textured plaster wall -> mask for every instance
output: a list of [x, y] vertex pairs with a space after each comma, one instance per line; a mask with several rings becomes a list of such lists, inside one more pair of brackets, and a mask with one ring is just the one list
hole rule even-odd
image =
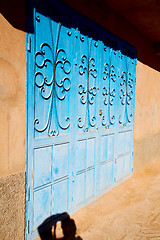
[[1, 14], [0, 15], [0, 88], [0, 239], [5, 240], [19, 240], [24, 239], [25, 219], [25, 140], [25, 122], [26, 124], [25, 115], [26, 87], [26, 57], [25, 55], [26, 35], [25, 31], [20, 30], [12, 26], [8, 19]]
[[136, 97], [135, 118], [135, 139], [138, 140], [148, 136], [160, 133], [160, 120], [159, 122], [160, 116], [160, 72], [157, 71], [153, 69], [148, 66], [143, 64], [139, 61], [138, 60], [137, 67], [137, 74], [136, 93]]
[[13, 173], [19, 172], [25, 170], [25, 110], [26, 88], [26, 59], [25, 54], [26, 33], [13, 27], [7, 20], [5, 17], [0, 14], [0, 35], [1, 33], [0, 42], [1, 49], [0, 54], [0, 127], [1, 131], [0, 142], [0, 177], [9, 175]]
[[134, 164], [135, 170], [140, 168], [145, 165], [150, 164], [154, 161], [160, 161], [160, 120], [159, 122], [160, 116], [160, 72], [155, 70], [144, 64], [138, 61], [137, 66], [137, 80], [136, 89], [135, 112], [135, 124], [134, 145], [135, 149]]
[[25, 203], [25, 174], [23, 173], [17, 173], [19, 174], [14, 174], [9, 176], [0, 178], [0, 239], [3, 240], [22, 240], [24, 239], [25, 219], [25, 207], [24, 209]]

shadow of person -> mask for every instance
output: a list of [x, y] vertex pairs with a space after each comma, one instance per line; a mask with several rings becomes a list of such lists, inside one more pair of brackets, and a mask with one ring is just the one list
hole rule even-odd
[[[38, 230], [41, 240], [77, 240], [81, 240], [83, 239], [79, 236], [76, 237], [76, 230], [77, 230], [75, 222], [73, 219], [71, 219], [68, 213], [64, 212], [65, 213], [53, 215], [45, 220], [38, 228]], [[56, 230], [57, 222], [61, 222], [61, 226], [63, 233], [64, 236], [60, 238], [57, 238], [56, 235]], [[52, 229], [54, 226], [54, 230], [52, 234]]]

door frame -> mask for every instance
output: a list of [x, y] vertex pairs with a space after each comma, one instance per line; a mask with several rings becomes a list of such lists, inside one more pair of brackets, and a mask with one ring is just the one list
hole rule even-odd
[[[26, 45], [26, 68], [27, 66], [26, 73], [26, 93], [27, 91], [26, 98], [26, 159], [25, 163], [26, 175], [26, 207], [25, 228], [25, 239], [30, 239], [31, 227], [31, 223], [30, 218], [32, 210], [33, 211], [32, 207], [31, 196], [31, 187], [30, 185], [32, 181], [32, 173], [31, 175], [32, 170], [33, 154], [29, 149], [32, 149], [33, 145], [32, 138], [33, 140], [32, 134], [29, 130], [34, 128], [33, 122], [31, 120], [30, 122], [30, 117], [33, 113], [30, 108], [31, 105], [33, 105], [33, 98], [32, 98], [28, 96], [33, 95], [33, 94], [31, 86], [30, 81], [33, 77], [34, 69], [34, 59], [32, 56], [32, 54], [34, 50], [34, 25], [33, 20], [34, 4], [32, 0], [29, 0], [28, 7], [27, 24]], [[84, 17], [83, 17], [90, 26], [90, 23], [94, 26], [99, 29], [99, 26], [90, 20]], [[72, 12], [73, 11], [76, 15], [76, 11], [74, 11], [68, 8], [64, 5], [63, 4], [63, 9], [65, 9], [70, 12]], [[110, 189], [106, 189], [102, 194], [100, 194], [96, 195], [94, 199], [95, 199], [102, 195]], [[133, 117], [133, 125], [132, 140], [134, 137], [134, 114]], [[110, 190], [111, 189], [115, 187], [117, 184], [116, 182], [111, 186]], [[122, 41], [129, 46], [131, 45], [122, 40], [119, 41]], [[56, 1], [55, 1], [58, 6], [62, 5]], [[133, 106], [135, 112], [135, 101]], [[109, 34], [114, 35], [106, 30]], [[46, 0], [46, 2], [51, 2], [48, 0]], [[115, 36], [116, 39], [120, 39], [119, 38]], [[134, 50], [135, 52], [135, 48], [131, 46]], [[134, 95], [134, 99], [135, 99], [135, 95]], [[133, 151], [132, 149], [132, 153], [133, 155]], [[127, 178], [130, 177], [129, 175]], [[124, 177], [123, 182], [125, 179]], [[135, 94], [135, 90], [134, 93]]]

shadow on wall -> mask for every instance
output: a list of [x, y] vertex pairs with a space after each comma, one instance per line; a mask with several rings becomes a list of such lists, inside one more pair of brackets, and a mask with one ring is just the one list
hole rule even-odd
[[[103, 26], [110, 31], [117, 35], [137, 48], [137, 56], [138, 60], [147, 65], [159, 71], [160, 71], [160, 57], [154, 55], [153, 50], [153, 46], [152, 42], [140, 33], [137, 29], [132, 26], [122, 17], [107, 5], [106, 3], [102, 5], [102, 1], [99, 0], [97, 1], [88, 0], [86, 4], [86, 0], [79, 0], [75, 1], [71, 0], [58, 0], [58, 2], [63, 2], [75, 9], [79, 11], [83, 14], [90, 12], [89, 16], [91, 19], [95, 19], [95, 10], [97, 17], [97, 23]], [[8, 22], [14, 27], [25, 32], [34, 32], [33, 22], [30, 22], [30, 26], [28, 29], [28, 24], [26, 24], [26, 16], [32, 15], [32, 11], [28, 5], [29, 2], [33, 3], [35, 1], [17, 0], [7, 0], [0, 2], [0, 9], [1, 13]], [[112, 14], [106, 16], [106, 12], [112, 12]], [[89, 10], [91, 5], [93, 5], [93, 11]], [[57, 0], [50, 0], [51, 3]], [[96, 7], [98, 3], [98, 8]]]
[[27, 5], [26, 0], [7, 0], [3, 1], [0, 1], [0, 12], [9, 23], [14, 27], [25, 32], [26, 32], [26, 17]]
[[[80, 236], [76, 237], [76, 226], [74, 220], [70, 218], [69, 214], [66, 212], [63, 213], [54, 215], [53, 215], [45, 220], [38, 228], [38, 230], [41, 240], [62, 240], [82, 240], [82, 238]], [[59, 238], [56, 237], [56, 227], [58, 222], [61, 222], [61, 226], [63, 233], [64, 236]], [[53, 228], [53, 232], [52, 230]]]

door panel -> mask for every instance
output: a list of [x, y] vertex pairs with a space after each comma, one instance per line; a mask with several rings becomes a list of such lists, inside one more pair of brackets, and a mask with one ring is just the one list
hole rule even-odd
[[106, 173], [107, 177], [107, 183], [106, 187], [108, 187], [112, 185], [113, 181], [113, 160], [109, 160], [111, 161], [108, 161], [107, 166], [107, 175]]
[[117, 174], [116, 179], [117, 181], [123, 178], [124, 176], [124, 156], [122, 155], [123, 156], [119, 156], [117, 159], [116, 164], [117, 170]]
[[35, 29], [36, 33], [35, 42], [35, 89], [34, 87], [35, 95], [34, 103], [35, 113], [34, 127], [35, 129], [35, 137], [43, 137], [54, 136], [62, 134], [67, 133], [69, 133], [70, 127], [70, 107], [69, 109], [71, 82], [71, 65], [70, 61], [72, 53], [72, 39], [68, 35], [68, 29], [60, 24], [53, 21], [47, 16], [42, 16], [44, 15], [37, 12], [35, 14]]
[[86, 160], [86, 167], [87, 169], [93, 167], [94, 167], [95, 163], [95, 139], [93, 138], [89, 139], [88, 139], [86, 143], [87, 143], [87, 147], [86, 152], [87, 153]]
[[82, 173], [78, 173], [76, 179], [76, 192], [75, 196], [76, 200], [75, 203], [76, 201], [76, 206], [78, 206], [78, 205], [83, 203], [85, 200], [85, 187], [86, 177], [86, 173], [84, 172], [80, 172]]
[[53, 161], [54, 167], [53, 165], [54, 173], [54, 181], [56, 181], [56, 180], [68, 177], [69, 173], [69, 158], [68, 154], [69, 148], [69, 143], [61, 144], [59, 144], [54, 146], [53, 153]]
[[100, 181], [99, 185], [101, 185], [99, 187], [100, 191], [104, 190], [106, 187], [106, 183], [107, 179], [106, 181], [107, 177], [107, 164], [108, 163], [105, 162], [101, 163], [100, 168]]
[[80, 140], [82, 141], [78, 141], [77, 144], [77, 149], [78, 153], [77, 156], [76, 169], [77, 173], [81, 171], [84, 171], [85, 169], [85, 164], [86, 166], [85, 161], [86, 157], [85, 159], [86, 147], [86, 140]]
[[27, 162], [27, 206], [26, 215], [27, 219], [26, 230], [26, 239], [34, 239], [37, 235], [37, 228], [44, 220], [52, 215], [66, 211], [72, 213], [108, 190], [114, 184], [131, 174], [133, 166], [133, 138], [134, 116], [135, 81], [136, 57], [134, 48], [78, 14], [58, 3], [49, 3], [49, 0], [43, 1], [38, 0], [33, 9], [34, 33], [27, 34], [31, 45], [27, 53], [28, 60], [27, 71], [27, 85], [28, 89], [27, 98], [27, 120], [28, 126], [27, 139], [28, 143]]
[[86, 173], [86, 200], [94, 196], [94, 184], [95, 180], [94, 182], [95, 179], [94, 168], [90, 169], [88, 169]]
[[52, 193], [51, 186], [48, 186], [48, 187], [34, 191], [33, 196], [33, 230], [34, 232], [42, 222], [52, 214], [51, 207], [51, 197]]
[[69, 202], [69, 195], [68, 197], [69, 191], [69, 183], [68, 178], [66, 178], [60, 181], [55, 183], [54, 185], [53, 192], [54, 190], [53, 199], [53, 214], [61, 213], [67, 211]]
[[52, 147], [48, 146], [50, 147], [41, 148], [37, 149], [34, 150], [34, 160], [33, 173], [34, 171], [33, 180], [33, 184], [34, 188], [36, 188], [42, 186], [46, 184], [51, 183], [52, 177], [52, 154], [51, 156], [52, 151]]

